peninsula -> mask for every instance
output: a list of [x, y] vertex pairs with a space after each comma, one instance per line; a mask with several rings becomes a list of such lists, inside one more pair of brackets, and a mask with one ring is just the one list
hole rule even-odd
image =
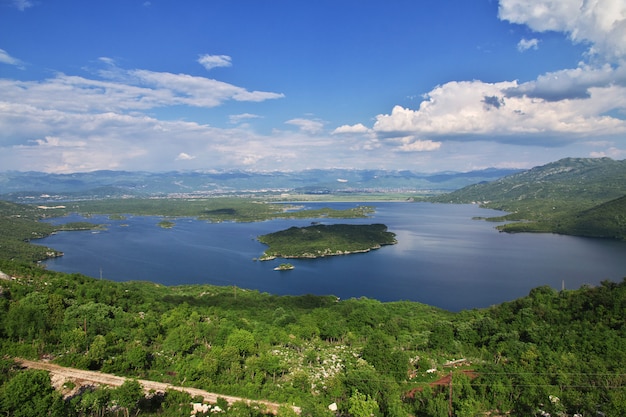
[[306, 227], [292, 227], [288, 229], [264, 235], [258, 237], [259, 241], [269, 246], [259, 260], [269, 260], [277, 258], [311, 258], [367, 252], [385, 245], [397, 244], [395, 234], [387, 230], [387, 226], [383, 224], [360, 225], [338, 224], [328, 225], [317, 224]]

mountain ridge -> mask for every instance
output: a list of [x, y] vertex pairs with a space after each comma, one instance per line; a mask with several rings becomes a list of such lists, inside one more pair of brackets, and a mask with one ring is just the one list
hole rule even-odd
[[520, 170], [489, 168], [482, 170], [467, 172], [453, 172], [421, 173], [407, 170], [397, 171], [384, 170], [318, 169], [313, 170], [260, 172], [235, 170], [231, 171], [170, 171], [161, 173], [140, 171], [116, 171], [106, 170], [80, 173], [54, 174], [32, 171], [24, 172], [14, 171], [0, 172], [0, 198], [12, 201], [40, 198], [42, 194], [62, 194], [69, 199], [90, 197], [101, 198], [128, 196], [138, 197], [161, 196], [180, 193], [213, 194], [225, 194], [243, 192], [288, 192], [317, 194], [371, 192], [378, 192], [428, 190], [436, 192], [444, 192], [454, 190], [476, 182], [490, 180], [514, 173]]
[[498, 226], [500, 230], [510, 232], [547, 232], [590, 237], [626, 238], [626, 226], [622, 220], [626, 201], [622, 197], [626, 196], [626, 160], [615, 160], [608, 158], [566, 158], [491, 181], [471, 185], [447, 194], [431, 197], [429, 201], [444, 203], [476, 203], [487, 208], [502, 210], [509, 213], [490, 220], [509, 221], [525, 221]]

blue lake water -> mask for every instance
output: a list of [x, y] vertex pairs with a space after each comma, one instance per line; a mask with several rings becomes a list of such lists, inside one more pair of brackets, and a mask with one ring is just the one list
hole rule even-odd
[[[162, 218], [146, 216], [129, 216], [122, 221], [111, 220], [106, 216], [93, 216], [89, 221], [108, 224], [106, 231], [62, 232], [36, 242], [64, 252], [65, 256], [45, 262], [50, 270], [83, 274], [118, 281], [139, 280], [150, 281], [168, 285], [195, 284], [234, 285], [279, 295], [330, 294], [343, 298], [363, 296], [384, 301], [408, 300], [421, 302], [454, 311], [484, 307], [523, 296], [536, 286], [549, 285], [559, 290], [564, 281], [566, 288], [577, 288], [584, 284], [596, 284], [603, 280], [621, 281], [626, 275], [626, 242], [546, 234], [499, 234], [494, 223], [471, 219], [476, 216], [488, 217], [502, 214], [470, 205], [452, 205], [421, 203], [365, 203], [376, 208], [375, 215], [366, 219], [337, 219], [277, 220], [253, 223], [210, 223], [193, 219], [176, 219], [174, 229], [163, 229], [156, 225]], [[309, 226], [312, 221], [361, 224], [384, 223], [397, 235], [398, 244], [367, 253], [314, 259], [289, 260], [296, 268], [290, 271], [273, 271], [274, 267], [285, 260], [255, 261], [267, 247], [256, 240], [257, 236], [295, 226]], [[355, 207], [357, 203], [305, 203], [309, 208], [326, 207], [342, 208]], [[54, 222], [83, 220], [77, 214]]]

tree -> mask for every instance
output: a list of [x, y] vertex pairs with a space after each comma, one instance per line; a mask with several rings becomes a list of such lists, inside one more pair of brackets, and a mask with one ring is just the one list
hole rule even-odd
[[125, 409], [125, 413], [127, 417], [129, 416], [131, 410], [135, 410], [140, 402], [144, 397], [143, 391], [140, 383], [135, 380], [126, 380], [122, 385], [113, 391], [113, 398], [119, 406]]
[[47, 329], [47, 320], [48, 314], [47, 297], [39, 293], [31, 293], [16, 303], [12, 304], [6, 316], [6, 332], [9, 339], [30, 341], [34, 339], [42, 336]]
[[41, 416], [60, 417], [65, 415], [62, 396], [56, 392], [52, 386], [47, 372], [40, 370], [27, 370], [18, 372], [7, 382], [0, 388], [0, 413], [15, 417], [39, 417]]
[[379, 408], [377, 402], [369, 396], [362, 394], [357, 390], [355, 391], [348, 401], [348, 411], [352, 417], [369, 417], [375, 415]]
[[90, 346], [88, 353], [88, 358], [90, 362], [90, 369], [99, 369], [101, 366], [106, 356], [106, 352], [107, 344], [105, 337], [101, 335], [97, 335], [94, 339]]
[[238, 350], [239, 354], [245, 357], [246, 356], [255, 352], [255, 348], [256, 344], [254, 336], [252, 333], [244, 329], [236, 329], [229, 335], [225, 346], [230, 346], [234, 347]]
[[408, 357], [403, 351], [394, 350], [389, 338], [381, 331], [374, 331], [369, 338], [367, 343], [364, 347], [362, 357], [369, 363], [376, 368], [379, 373], [392, 376], [395, 380], [400, 381], [406, 378], [408, 366]]

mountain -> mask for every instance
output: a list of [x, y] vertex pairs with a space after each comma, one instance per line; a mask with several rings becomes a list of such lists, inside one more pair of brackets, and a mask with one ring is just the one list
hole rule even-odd
[[447, 192], [481, 181], [490, 181], [520, 170], [490, 168], [485, 170], [466, 172], [417, 173], [412, 171], [363, 170], [332, 169], [326, 170], [310, 170], [295, 172], [259, 172], [237, 171], [209, 172], [167, 172], [161, 173], [117, 171], [100, 171], [66, 174], [52, 174], [37, 172], [0, 172], [0, 199], [15, 201], [33, 201], [42, 200], [42, 195], [49, 200], [53, 194], [58, 199], [137, 197], [189, 195], [218, 195], [239, 193], [284, 192], [319, 194], [424, 191], [431, 193]]
[[552, 232], [575, 235], [599, 237], [624, 238], [623, 212], [626, 204], [622, 197], [626, 196], [626, 160], [618, 161], [607, 158], [566, 158], [561, 160], [491, 181], [471, 185], [447, 194], [432, 197], [430, 201], [450, 203], [478, 203], [485, 207], [502, 210], [509, 213], [496, 220], [524, 220], [532, 222], [515, 223], [499, 226], [501, 230], [515, 232]]

